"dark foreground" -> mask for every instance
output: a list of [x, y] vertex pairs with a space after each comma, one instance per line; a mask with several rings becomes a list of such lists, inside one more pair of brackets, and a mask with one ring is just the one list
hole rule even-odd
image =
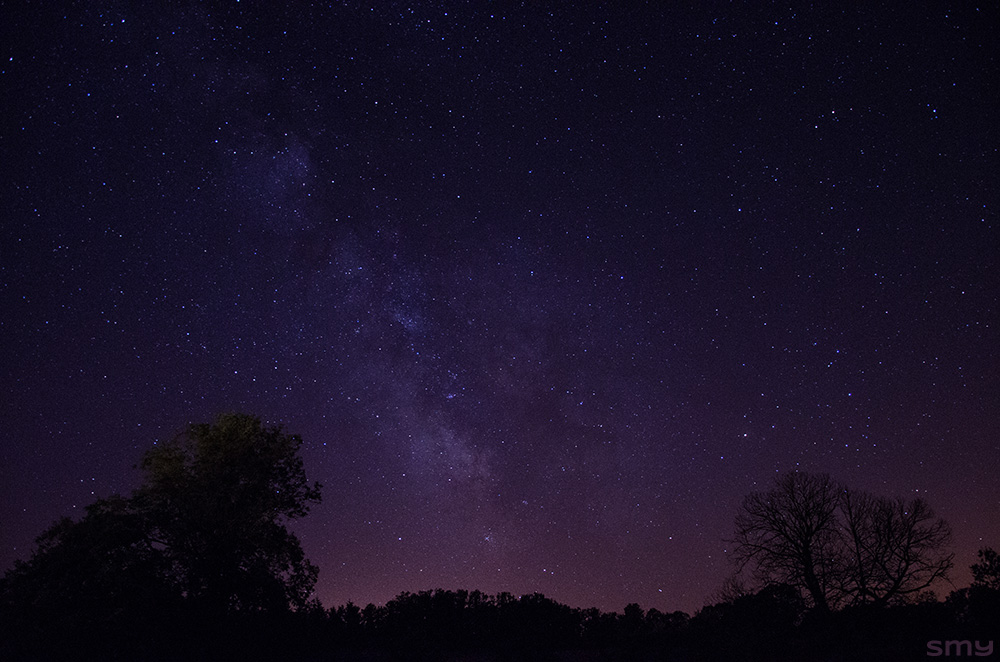
[[1000, 591], [967, 589], [952, 593], [947, 600], [880, 608], [853, 608], [822, 616], [806, 612], [793, 590], [775, 587], [705, 608], [692, 617], [681, 612], [665, 613], [629, 604], [622, 614], [570, 608], [538, 594], [519, 597], [441, 590], [402, 594], [384, 606], [359, 608], [352, 604], [324, 611], [319, 605], [296, 612], [215, 616], [179, 604], [170, 606], [96, 604], [84, 612], [3, 614], [0, 659], [9, 660], [437, 660], [653, 660], [870, 661], [889, 662], [939, 657], [994, 658], [1000, 621]]

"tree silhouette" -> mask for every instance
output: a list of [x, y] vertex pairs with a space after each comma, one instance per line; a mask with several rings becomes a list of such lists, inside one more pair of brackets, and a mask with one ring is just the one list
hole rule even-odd
[[218, 612], [270, 610], [303, 606], [312, 590], [318, 571], [304, 556], [297, 537], [285, 528], [285, 521], [306, 516], [310, 504], [320, 501], [320, 484], [308, 485], [298, 452], [302, 442], [299, 436], [285, 434], [280, 427], [264, 427], [257, 417], [239, 414], [221, 415], [214, 424], [196, 424], [170, 442], [147, 452], [141, 464], [147, 479], [132, 498], [140, 511], [148, 514], [148, 534], [170, 563], [173, 578], [181, 587], [186, 598]]
[[821, 612], [848, 604], [873, 604], [879, 606], [911, 599], [940, 579], [945, 578], [952, 567], [953, 556], [946, 549], [952, 535], [945, 520], [937, 519], [928, 504], [920, 499], [908, 502], [869, 495], [840, 486], [826, 475], [790, 473], [778, 478], [772, 490], [747, 496], [736, 519], [735, 558], [740, 571], [750, 565], [765, 584], [785, 583], [798, 589], [808, 596], [814, 609]]
[[788, 473], [777, 479], [775, 488], [765, 493], [752, 493], [745, 498], [736, 519], [735, 556], [739, 568], [754, 564], [760, 578], [766, 583], [785, 583], [808, 594], [814, 608], [826, 612], [839, 597], [839, 588], [842, 584], [842, 548], [839, 542], [837, 510], [840, 489], [828, 476], [803, 473]]
[[995, 550], [990, 547], [985, 547], [978, 550], [977, 554], [979, 562], [971, 565], [970, 568], [974, 581], [972, 585], [996, 591], [1000, 591], [1000, 556]]
[[254, 416], [228, 413], [211, 424], [193, 425], [172, 441], [148, 451], [142, 461], [146, 481], [129, 497], [114, 496], [93, 502], [79, 522], [64, 517], [39, 536], [31, 559], [18, 562], [0, 581], [0, 620], [18, 634], [18, 642], [7, 647], [25, 657], [47, 657], [45, 651], [71, 640], [78, 651], [89, 640], [93, 650], [100, 650], [102, 640], [112, 636], [118, 641], [134, 637], [131, 655], [145, 657], [170, 620], [189, 613], [208, 633], [226, 615], [281, 612], [305, 606], [318, 571], [305, 557], [297, 538], [285, 528], [285, 521], [303, 516], [320, 497], [319, 484], [308, 485], [298, 452], [302, 440], [275, 427], [266, 427]]
[[691, 621], [692, 633], [704, 650], [714, 649], [721, 659], [790, 659], [784, 651], [804, 610], [804, 606], [800, 590], [793, 586], [774, 582], [755, 593], [743, 594], [730, 601], [726, 601], [704, 607]]
[[919, 498], [909, 502], [878, 497], [845, 489], [841, 494], [840, 509], [843, 517], [846, 569], [846, 591], [854, 603], [870, 603], [882, 605], [919, 594], [940, 578], [944, 578], [953, 566], [953, 554], [944, 551], [951, 538], [950, 528], [944, 520], [936, 519], [929, 505]]
[[970, 566], [973, 577], [973, 584], [962, 592], [960, 602], [964, 602], [963, 616], [965, 621], [973, 627], [976, 632], [995, 632], [996, 623], [1000, 622], [1000, 557], [990, 546], [978, 550], [979, 562]]
[[36, 539], [37, 548], [29, 561], [19, 561], [0, 581], [0, 621], [7, 630], [0, 642], [0, 659], [58, 659], [66, 642], [72, 642], [76, 651], [99, 650], [102, 641], [114, 635], [126, 649], [156, 644], [156, 631], [149, 624], [162, 621], [176, 606], [177, 593], [169, 575], [167, 564], [148, 539], [143, 515], [135, 511], [128, 499], [115, 496], [88, 505], [84, 517], [77, 523], [65, 517], [59, 520]]

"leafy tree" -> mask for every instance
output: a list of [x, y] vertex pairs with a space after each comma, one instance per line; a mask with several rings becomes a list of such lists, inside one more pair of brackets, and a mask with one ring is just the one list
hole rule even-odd
[[115, 496], [88, 505], [80, 522], [62, 517], [36, 539], [36, 549], [29, 561], [19, 561], [0, 581], [0, 620], [7, 632], [0, 640], [0, 659], [57, 659], [66, 654], [65, 646], [70, 641], [80, 660], [88, 655], [84, 652], [100, 650], [102, 641], [114, 636], [120, 648], [138, 655], [138, 650], [156, 644], [157, 632], [152, 623], [161, 624], [177, 605], [175, 588], [170, 579], [165, 562], [146, 535], [143, 513], [137, 513], [126, 498]]
[[147, 655], [156, 624], [193, 610], [203, 615], [285, 611], [306, 606], [318, 571], [305, 557], [297, 538], [285, 528], [285, 521], [306, 515], [310, 504], [320, 500], [319, 484], [307, 484], [299, 451], [302, 439], [245, 414], [222, 415], [212, 424], [193, 425], [175, 439], [148, 452], [141, 462], [147, 478], [131, 497], [114, 496], [91, 503], [81, 521], [62, 518], [40, 536], [31, 559], [16, 564], [0, 581], [0, 620], [15, 628], [26, 651], [57, 647], [59, 640], [79, 642], [89, 637], [99, 649], [101, 636], [135, 637], [130, 656]]
[[1000, 619], [1000, 555], [990, 547], [983, 547], [978, 552], [979, 562], [969, 566], [973, 576], [973, 582], [969, 587], [953, 592], [948, 598], [948, 604], [961, 622], [969, 627], [974, 632], [994, 632]]
[[981, 587], [996, 591], [1000, 591], [1000, 556], [993, 548], [986, 547], [979, 550], [977, 554], [979, 562], [971, 565], [970, 569], [973, 575], [973, 586]]
[[320, 502], [320, 485], [307, 482], [299, 452], [301, 437], [285, 434], [280, 427], [265, 427], [257, 417], [238, 414], [221, 415], [214, 424], [195, 424], [171, 442], [148, 451], [141, 464], [147, 479], [132, 498], [142, 512], [148, 513], [148, 534], [170, 563], [173, 577], [188, 598], [216, 611], [253, 611], [305, 606], [319, 570], [305, 558], [297, 537], [286, 529], [285, 521], [306, 516], [311, 503]]

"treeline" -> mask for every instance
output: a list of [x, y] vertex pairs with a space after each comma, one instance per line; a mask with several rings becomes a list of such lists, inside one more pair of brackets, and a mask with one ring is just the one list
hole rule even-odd
[[542, 595], [437, 590], [401, 594], [384, 605], [324, 607], [312, 596], [319, 569], [305, 558], [299, 539], [286, 527], [321, 499], [320, 484], [307, 482], [300, 454], [301, 439], [244, 414], [229, 414], [210, 424], [192, 425], [174, 440], [154, 447], [142, 458], [143, 482], [131, 495], [97, 499], [79, 520], [60, 519], [38, 537], [31, 558], [16, 563], [0, 580], [0, 660], [240, 660], [675, 660], [777, 661], [842, 660], [910, 660], [939, 655], [991, 655], [1000, 622], [1000, 557], [990, 548], [981, 549], [972, 585], [939, 601], [926, 589], [945, 580], [954, 560], [948, 549], [950, 530], [922, 501], [891, 500], [853, 491], [823, 475], [791, 474], [779, 477], [770, 491], [748, 495], [736, 520], [735, 554], [741, 569], [712, 602], [692, 616], [627, 605], [621, 614], [569, 607]]
[[951, 593], [945, 601], [931, 599], [888, 607], [865, 605], [824, 613], [808, 608], [798, 590], [788, 585], [776, 585], [703, 608], [692, 617], [682, 612], [667, 613], [630, 604], [620, 613], [573, 608], [539, 594], [519, 596], [442, 589], [401, 594], [384, 605], [344, 605], [326, 610], [314, 602], [298, 610], [209, 614], [177, 603], [131, 612], [118, 605], [94, 605], [94, 612], [11, 612], [5, 604], [0, 658], [7, 660], [303, 660], [307, 661], [386, 660], [498, 661], [503, 660], [650, 660], [789, 661], [830, 660], [886, 662], [921, 659], [951, 641], [952, 650], [991, 651], [1000, 619], [1000, 590], [981, 584]]
[[623, 615], [603, 612], [595, 608], [583, 609], [572, 608], [537, 593], [517, 597], [505, 592], [492, 595], [476, 592], [438, 590], [413, 593], [404, 592], [383, 606], [369, 605], [362, 609], [350, 603], [330, 611], [327, 619], [342, 644], [352, 645], [360, 649], [382, 649], [413, 654], [424, 653], [433, 657], [441, 653], [488, 651], [518, 656], [563, 651], [603, 650], [630, 646], [640, 641], [664, 643], [690, 619], [683, 611], [666, 614], [654, 609], [644, 612], [637, 604], [628, 605]]
[[985, 646], [997, 632], [1000, 619], [1000, 590], [979, 582], [938, 602], [929, 595], [923, 601], [886, 607], [863, 605], [825, 614], [809, 608], [796, 587], [775, 584], [759, 591], [705, 607], [692, 616], [680, 611], [667, 613], [630, 604], [620, 613], [572, 608], [537, 593], [518, 597], [505, 593], [489, 595], [478, 592], [436, 590], [401, 594], [384, 606], [346, 604], [322, 614], [322, 627], [326, 637], [313, 659], [544, 660], [715, 660], [738, 661], [879, 660], [883, 662], [924, 659], [931, 641], [967, 641]]

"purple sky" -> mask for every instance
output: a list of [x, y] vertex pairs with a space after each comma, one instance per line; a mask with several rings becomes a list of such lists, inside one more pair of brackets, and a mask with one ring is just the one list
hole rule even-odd
[[1000, 547], [997, 207], [997, 13], [992, 6], [800, 9], [696, 3], [696, 9], [539, 7], [508, 3], [295, 6], [284, 13], [228, 3], [155, 11], [95, 1], [65, 13], [48, 5], [0, 9], [0, 151], [4, 156], [0, 218], [0, 570], [29, 555], [34, 537], [58, 517], [138, 483], [137, 461], [150, 445], [226, 410], [254, 413], [303, 436], [307, 475], [324, 483], [324, 502], [294, 527], [321, 573], [316, 590], [325, 604], [383, 602], [400, 592], [440, 587], [542, 593], [569, 605], [697, 610], [730, 571], [725, 542], [742, 497], [787, 470], [826, 472], [852, 486], [888, 496], [923, 497], [954, 527], [958, 587], [980, 546]]

